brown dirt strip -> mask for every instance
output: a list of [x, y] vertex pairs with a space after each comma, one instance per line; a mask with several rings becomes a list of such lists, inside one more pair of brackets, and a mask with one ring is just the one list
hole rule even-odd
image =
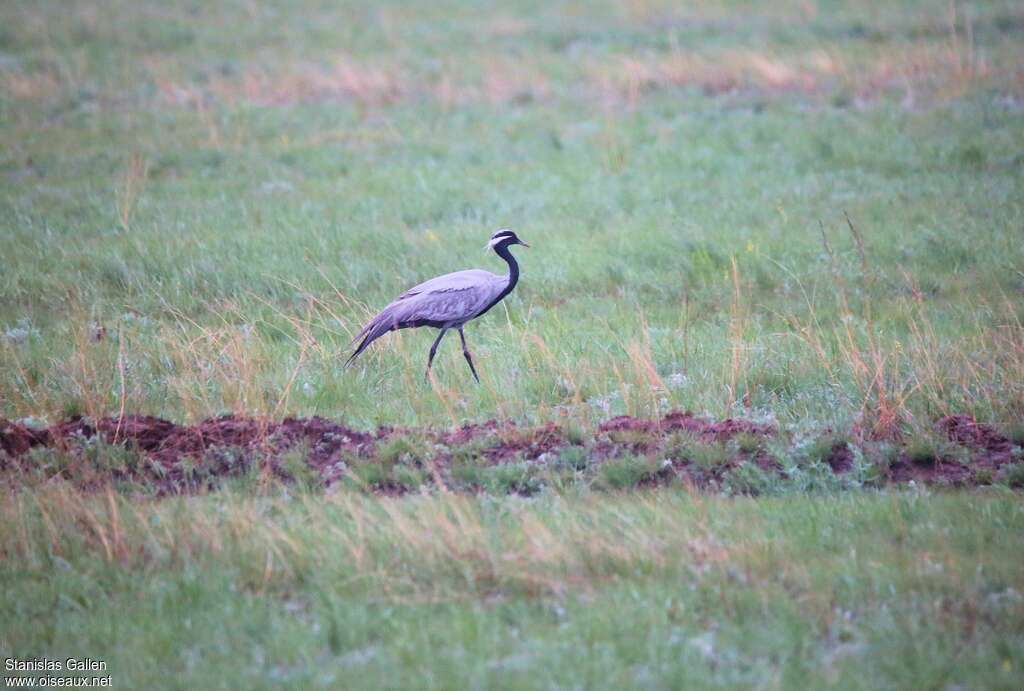
[[[146, 462], [109, 469], [108, 473], [63, 474], [82, 485], [102, 484], [111, 480], [145, 480], [162, 495], [210, 489], [219, 477], [240, 473], [256, 460], [280, 479], [289, 480], [294, 471], [285, 461], [286, 454], [298, 449], [305, 464], [326, 487], [342, 477], [351, 463], [375, 461], [389, 442], [402, 437], [415, 439], [431, 450], [429, 459], [417, 459], [417, 464], [445, 473], [456, 454], [471, 455], [493, 465], [514, 462], [541, 463], [556, 457], [565, 447], [582, 446], [588, 466], [629, 454], [663, 459], [663, 470], [650, 484], [677, 476], [696, 486], [714, 488], [723, 473], [747, 461], [770, 473], [784, 473], [779, 461], [763, 449], [761, 442], [780, 435], [773, 426], [739, 419], [713, 420], [677, 410], [656, 421], [621, 415], [603, 422], [586, 441], [553, 423], [530, 428], [493, 420], [446, 430], [382, 427], [373, 432], [358, 431], [321, 417], [275, 420], [227, 415], [184, 426], [152, 416], [130, 415], [92, 420], [76, 416], [41, 430], [0, 418], [0, 474], [16, 482], [18, 472], [32, 471], [33, 449], [48, 448], [63, 452], [72, 458], [85, 458], [87, 447], [97, 441], [134, 450]], [[1004, 466], [1021, 461], [1012, 442], [998, 431], [965, 415], [949, 415], [938, 420], [935, 428], [951, 441], [968, 448], [972, 457], [969, 466], [947, 456], [916, 463], [900, 450], [885, 472], [888, 481], [954, 485], [984, 484]], [[688, 458], [674, 456], [669, 442], [677, 434], [704, 444], [724, 443], [741, 434], [748, 438], [747, 451], [733, 449], [733, 457], [709, 474], [698, 472]], [[851, 471], [855, 456], [847, 441], [836, 441], [822, 459], [836, 475]], [[205, 483], [188, 481], [196, 468], [201, 468]]]

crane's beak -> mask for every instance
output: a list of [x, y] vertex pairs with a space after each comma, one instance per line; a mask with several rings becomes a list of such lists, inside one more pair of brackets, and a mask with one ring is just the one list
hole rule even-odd
[[526, 243], [526, 242], [520, 240], [518, 243], [518, 244], [528, 248], [531, 246]]

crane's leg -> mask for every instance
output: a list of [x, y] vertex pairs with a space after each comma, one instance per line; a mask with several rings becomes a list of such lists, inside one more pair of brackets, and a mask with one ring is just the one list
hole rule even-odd
[[436, 353], [439, 344], [448, 329], [447, 327], [442, 327], [437, 337], [430, 348], [425, 378], [429, 379], [429, 375], [432, 363]]
[[463, 327], [459, 327], [458, 330], [460, 337], [465, 358], [467, 361], [474, 377], [478, 384], [480, 383], [470, 352], [468, 349], [465, 337], [463, 331]]

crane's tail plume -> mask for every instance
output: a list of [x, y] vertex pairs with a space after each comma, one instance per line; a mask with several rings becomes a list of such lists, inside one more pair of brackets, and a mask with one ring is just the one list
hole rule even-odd
[[370, 339], [364, 339], [359, 345], [357, 349], [349, 356], [345, 363], [344, 368], [347, 369], [352, 365], [354, 361], [366, 348], [370, 343]]
[[364, 326], [353, 340], [354, 343], [362, 339], [358, 346], [345, 363], [345, 368], [350, 367], [354, 361], [371, 343], [395, 328], [395, 324], [389, 319], [386, 312], [382, 312], [376, 316]]

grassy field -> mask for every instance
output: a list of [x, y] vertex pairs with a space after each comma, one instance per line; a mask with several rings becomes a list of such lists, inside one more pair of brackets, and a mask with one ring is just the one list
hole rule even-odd
[[1018, 688], [1024, 661], [1024, 573], [1019, 566], [1024, 540], [1024, 508], [1017, 495], [867, 495], [777, 500], [724, 500], [670, 492], [515, 501], [441, 497], [366, 499], [350, 494], [252, 497], [230, 493], [142, 504], [110, 496], [86, 496], [58, 487], [3, 504], [0, 540], [4, 655], [90, 655], [106, 661], [114, 681], [120, 688], [306, 688], [310, 687], [415, 688]]
[[[161, 3], [31, 3], [6, 3], [1, 37], [3, 86], [0, 215], [7, 255], [0, 285], [0, 413], [12, 418], [131, 410], [191, 420], [222, 412], [324, 414], [360, 424], [437, 423], [498, 416], [532, 420], [656, 413], [673, 407], [825, 426], [922, 420], [951, 409], [998, 421], [1019, 420], [1024, 401], [1022, 193], [1024, 18], [1015, 2], [968, 4], [953, 18], [946, 3], [808, 3], [703, 3], [682, 11], [656, 4], [517, 6], [489, 12], [471, 3], [365, 8], [346, 5], [204, 7]], [[492, 231], [513, 226], [534, 248], [520, 252], [524, 276], [512, 300], [469, 330], [484, 382], [477, 388], [453, 344], [444, 344], [433, 385], [421, 377], [431, 334], [414, 332], [391, 338], [352, 373], [341, 370], [351, 337], [368, 315], [410, 284], [441, 272], [475, 266], [501, 271], [502, 262], [480, 250]]]
[[[281, 485], [254, 465], [215, 494], [157, 499], [136, 482], [146, 454], [88, 438], [0, 458], [0, 656], [91, 655], [108, 660], [117, 686], [711, 687], [1018, 688], [1024, 665], [1021, 539], [1024, 444], [1024, 11], [1018, 2], [738, 0], [513, 3], [194, 2], [14, 0], [0, 8], [0, 417], [34, 430], [72, 418], [149, 414], [191, 426], [227, 412], [250, 419], [321, 416], [358, 430], [411, 426], [375, 442], [389, 474], [345, 456], [345, 476], [327, 491], [303, 480], [303, 446], [283, 460], [294, 483]], [[348, 371], [342, 368], [359, 325], [402, 290], [432, 275], [464, 268], [505, 269], [482, 245], [498, 227], [511, 227], [533, 247], [517, 251], [524, 275], [514, 294], [466, 332], [483, 382], [476, 386], [454, 340], [443, 343], [429, 381], [422, 376], [432, 331], [388, 335]], [[598, 454], [605, 441], [624, 448], [643, 439], [599, 428], [616, 414], [655, 420], [676, 409], [763, 426], [771, 436], [661, 440], [656, 450]], [[458, 455], [436, 436], [493, 418], [522, 430], [554, 428], [571, 447], [483, 462], [487, 445], [511, 446], [505, 426], [439, 471], [430, 459]], [[875, 490], [895, 462], [919, 481], [944, 463], [989, 489], [933, 494], [919, 486]], [[997, 462], [953, 441], [936, 421], [964, 414], [1001, 433]], [[660, 492], [642, 491], [668, 462], [708, 470], [706, 484], [674, 477]], [[832, 442], [846, 444], [852, 471], [833, 476]], [[366, 494], [400, 487], [405, 498]]]

